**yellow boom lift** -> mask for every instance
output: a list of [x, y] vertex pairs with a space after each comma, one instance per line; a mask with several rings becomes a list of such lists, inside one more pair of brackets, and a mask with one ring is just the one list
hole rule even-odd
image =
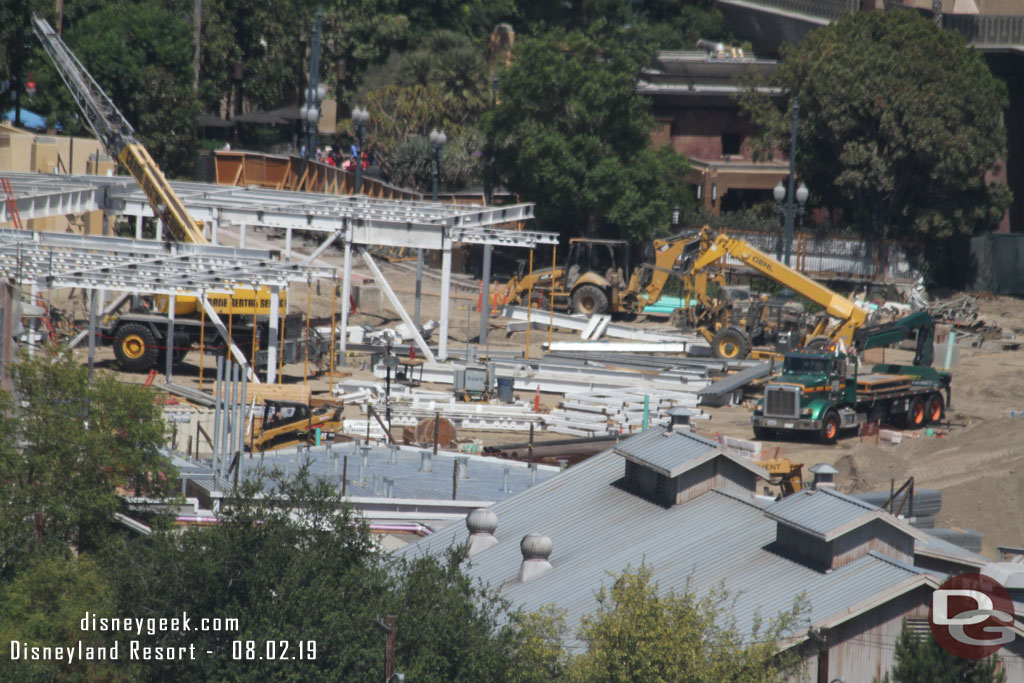
[[[715, 356], [725, 358], [744, 358], [751, 351], [751, 339], [745, 331], [726, 315], [717, 315], [723, 308], [723, 302], [708, 296], [708, 282], [725, 283], [720, 269], [726, 257], [730, 256], [764, 276], [823, 307], [828, 316], [822, 316], [806, 335], [802, 345], [809, 349], [819, 349], [841, 341], [848, 347], [852, 344], [854, 332], [866, 323], [868, 313], [849, 299], [776, 260], [743, 240], [722, 234], [713, 237], [709, 227], [704, 227], [701, 233], [700, 249], [684, 276], [684, 297], [689, 295], [702, 303], [705, 311], [711, 310], [697, 330], [711, 345]], [[829, 316], [838, 320], [831, 328]], [[718, 265], [719, 271], [708, 270]]]

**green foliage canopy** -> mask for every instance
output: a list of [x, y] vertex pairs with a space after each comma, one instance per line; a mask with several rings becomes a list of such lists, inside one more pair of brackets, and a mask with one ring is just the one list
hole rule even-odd
[[[192, 90], [192, 40], [189, 26], [156, 3], [108, 5], [82, 18], [64, 33], [65, 42], [134, 128], [140, 139], [165, 172], [171, 176], [191, 174], [195, 151], [195, 125], [199, 107]], [[68, 133], [90, 135], [79, 119], [79, 111], [65, 85], [43, 51], [39, 47], [36, 73], [40, 97], [49, 113], [48, 120], [61, 122]]]
[[[1006, 133], [1001, 119], [1008, 102], [1005, 86], [991, 74], [979, 52], [967, 48], [960, 34], [944, 31], [915, 12], [892, 9], [886, 12], [857, 12], [810, 34], [799, 46], [787, 46], [773, 83], [799, 100], [797, 172], [810, 188], [813, 202], [837, 211], [836, 218], [867, 236], [899, 238], [940, 238], [995, 228], [1009, 205], [1011, 194], [1004, 182], [985, 183], [985, 174], [995, 172], [1006, 155]], [[749, 92], [743, 101], [754, 120], [764, 128], [760, 150], [789, 149], [792, 109], [780, 111], [762, 95]]]
[[943, 649], [933, 637], [920, 637], [904, 623], [895, 648], [895, 663], [891, 672], [886, 672], [883, 678], [883, 683], [954, 683], [1004, 683], [1005, 673], [997, 670], [994, 658], [979, 660], [969, 660], [958, 658]]
[[97, 373], [90, 384], [87, 369], [75, 361], [70, 352], [50, 350], [31, 358], [23, 357], [12, 368], [17, 402], [8, 394], [0, 394], [0, 468], [5, 504], [0, 509], [0, 576], [19, 567], [30, 553], [66, 552], [71, 547], [85, 549], [100, 545], [112, 524], [111, 515], [121, 507], [120, 490], [132, 495], [163, 495], [171, 492], [176, 472], [161, 451], [165, 427], [160, 406], [154, 403], [154, 393], [140, 386], [122, 385], [112, 375]]
[[641, 67], [647, 64], [653, 52], [639, 31], [600, 27], [588, 32], [555, 30], [538, 37], [517, 40], [514, 64], [500, 73], [499, 106], [484, 118], [484, 130], [493, 144], [495, 172], [508, 188], [537, 203], [538, 227], [558, 230], [565, 234], [647, 239], [668, 222], [673, 206], [685, 207], [689, 200], [683, 181], [687, 160], [668, 149], [651, 149], [650, 132], [654, 124], [647, 99], [634, 93], [633, 82]]
[[791, 610], [766, 622], [757, 619], [748, 639], [736, 629], [734, 618], [729, 617], [729, 595], [722, 587], [698, 598], [690, 589], [660, 595], [648, 566], [617, 575], [610, 590], [603, 588], [598, 594], [599, 610], [594, 614], [583, 619], [580, 635], [588, 650], [573, 660], [566, 670], [568, 681], [593, 682], [665, 681], [697, 683], [707, 681], [746, 683], [777, 681], [797, 664], [797, 656], [793, 652], [778, 654], [777, 643], [795, 628], [805, 607], [799, 597]]

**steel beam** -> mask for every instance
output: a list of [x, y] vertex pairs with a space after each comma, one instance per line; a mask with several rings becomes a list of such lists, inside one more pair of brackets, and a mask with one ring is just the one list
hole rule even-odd
[[[227, 328], [210, 302], [207, 297], [203, 296], [201, 300], [202, 305], [207, 315], [218, 331], [223, 339], [227, 341], [228, 347], [231, 354], [237, 361], [242, 366], [246, 368], [250, 380], [255, 383], [259, 383], [258, 377], [240, 349], [229, 336]], [[274, 293], [272, 289], [271, 302], [271, 318], [274, 319], [277, 309], [277, 303], [274, 299]]]
[[425, 358], [431, 362], [436, 362], [436, 358], [417, 328], [412, 319], [405, 310], [397, 296], [388, 283], [374, 260], [364, 247], [360, 246], [359, 251], [364, 261], [374, 274], [388, 299], [394, 309], [409, 328], [416, 343]]

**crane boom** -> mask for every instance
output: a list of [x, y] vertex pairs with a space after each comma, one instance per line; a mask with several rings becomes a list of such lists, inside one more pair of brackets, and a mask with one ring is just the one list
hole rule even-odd
[[834, 340], [841, 339], [847, 344], [851, 343], [854, 331], [866, 322], [867, 312], [857, 306], [853, 302], [797, 271], [783, 264], [744, 241], [723, 234], [718, 236], [694, 262], [691, 272], [697, 272], [703, 269], [728, 255], [733, 257], [764, 275], [825, 308], [827, 313], [841, 321], [839, 325], [829, 336]]
[[83, 114], [87, 125], [110, 156], [121, 161], [140, 185], [157, 217], [163, 220], [169, 234], [175, 241], [203, 244], [207, 243], [200, 224], [193, 220], [159, 168], [136, 137], [133, 128], [46, 20], [34, 13], [32, 23], [34, 31]]

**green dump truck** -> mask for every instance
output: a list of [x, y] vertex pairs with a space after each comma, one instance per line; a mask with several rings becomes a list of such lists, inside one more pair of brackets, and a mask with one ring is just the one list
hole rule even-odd
[[[757, 439], [771, 439], [788, 432], [812, 432], [825, 444], [835, 443], [841, 430], [875, 422], [913, 429], [939, 422], [949, 402], [951, 389], [951, 374], [932, 369], [934, 322], [928, 313], [918, 312], [891, 324], [862, 328], [854, 338], [854, 346], [849, 353], [839, 349], [791, 352], [784, 356], [782, 376], [767, 384], [752, 417], [753, 430]], [[912, 332], [917, 332], [917, 348], [913, 365], [881, 364], [864, 371], [857, 356], [860, 351], [889, 345], [905, 338]]]

